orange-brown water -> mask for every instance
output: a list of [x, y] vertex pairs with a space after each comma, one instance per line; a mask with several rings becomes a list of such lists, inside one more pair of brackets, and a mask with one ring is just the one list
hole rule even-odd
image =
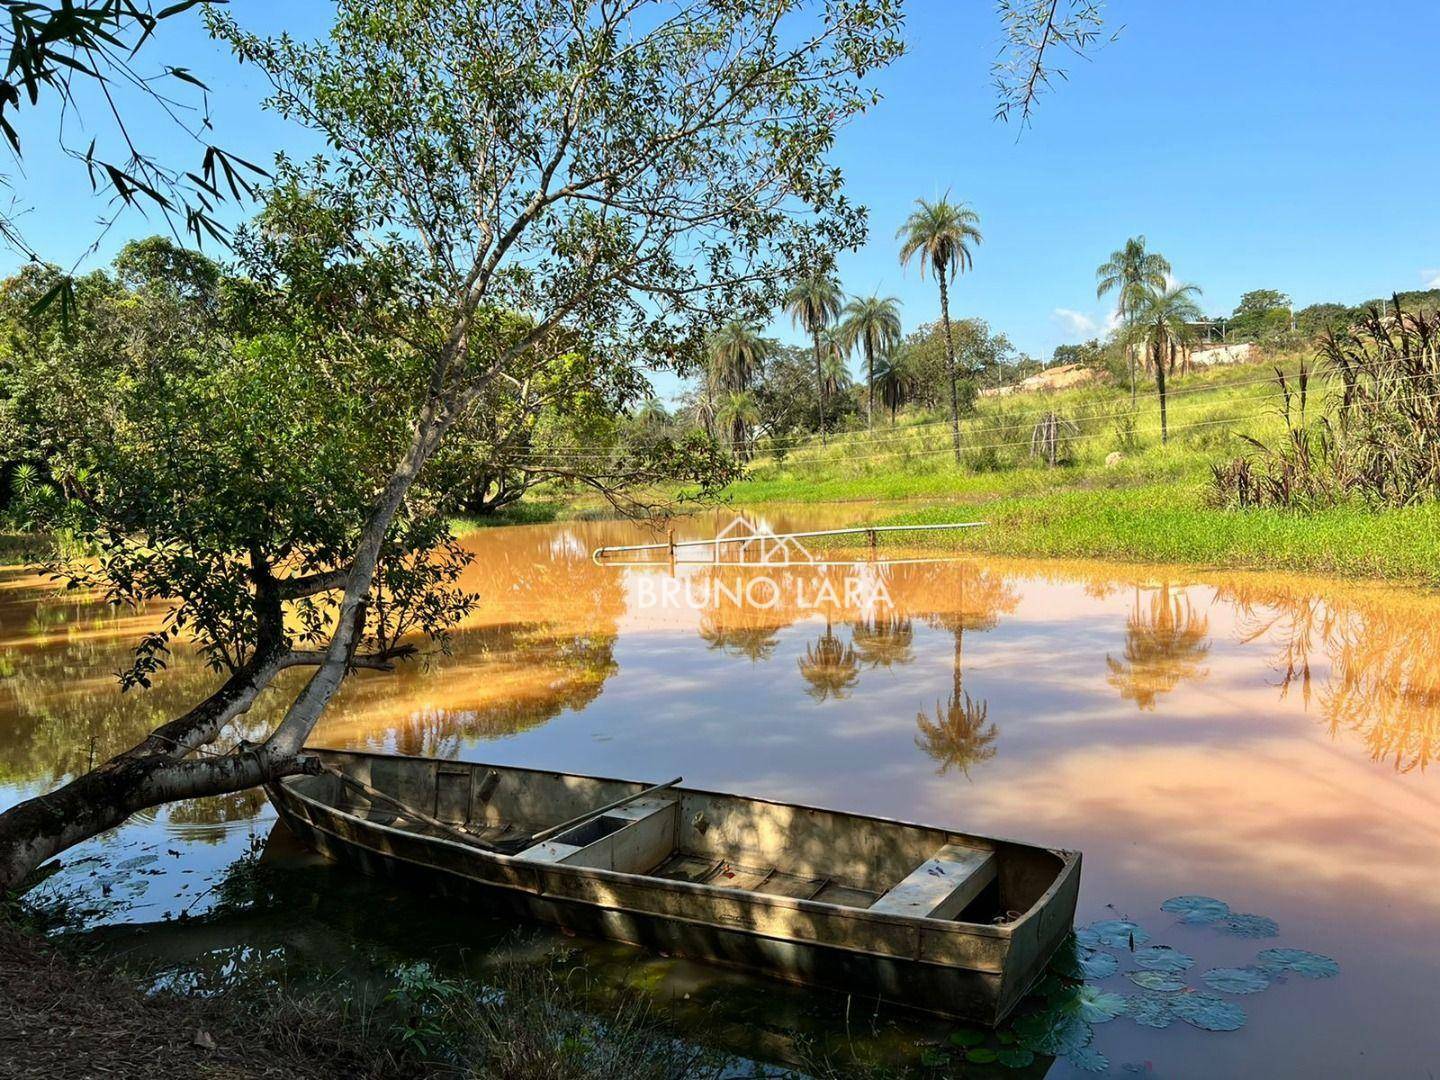
[[[1340, 960], [1340, 978], [1293, 982], [1243, 1000], [1250, 1019], [1240, 1032], [1154, 1031], [1120, 1020], [1097, 1028], [1096, 1044], [1119, 1066], [1152, 1061], [1155, 1075], [1425, 1075], [1438, 1045], [1428, 1023], [1440, 966], [1440, 597], [1427, 591], [1248, 574], [978, 559], [936, 561], [887, 539], [875, 564], [863, 549], [851, 565], [714, 566], [692, 551], [680, 565], [596, 565], [591, 548], [653, 539], [627, 524], [602, 522], [481, 530], [464, 541], [477, 556], [464, 581], [480, 600], [443, 654], [391, 674], [365, 673], [350, 682], [313, 741], [647, 779], [683, 774], [694, 785], [949, 825], [1084, 851], [1080, 921], [1127, 913], [1207, 967], [1243, 965], [1268, 944], [1316, 949]], [[15, 572], [0, 593], [0, 799], [3, 806], [130, 742], [209, 686], [214, 676], [183, 656], [152, 691], [119, 695], [113, 676], [145, 618], [51, 595], [43, 583]], [[237, 856], [264, 805], [245, 795], [169, 809], [91, 847], [111, 861], [166, 849], [139, 882], [112, 883], [131, 905], [112, 919], [148, 922], [187, 907], [205, 877]], [[1279, 922], [1279, 939], [1255, 941], [1173, 924], [1159, 903], [1181, 893], [1204, 893]], [[864, 513], [853, 507], [767, 514], [777, 532], [851, 522]], [[725, 515], [684, 523], [678, 535], [709, 535], [730, 519]]]

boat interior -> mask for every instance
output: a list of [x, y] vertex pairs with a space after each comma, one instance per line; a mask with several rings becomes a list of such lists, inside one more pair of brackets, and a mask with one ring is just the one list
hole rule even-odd
[[1020, 918], [1043, 896], [1063, 867], [1062, 858], [1048, 850], [889, 821], [753, 799], [673, 788], [652, 793], [582, 821], [538, 843], [524, 839], [646, 789], [648, 785], [502, 766], [322, 751], [321, 758], [356, 784], [328, 772], [287, 781], [298, 793], [376, 824], [448, 839], [520, 844], [513, 857], [524, 861], [602, 870], [836, 905], [892, 915], [1004, 926]]

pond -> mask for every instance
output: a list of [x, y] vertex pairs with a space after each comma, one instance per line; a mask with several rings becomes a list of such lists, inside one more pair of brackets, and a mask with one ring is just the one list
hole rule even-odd
[[[1250, 968], [1268, 947], [1311, 949], [1339, 962], [1338, 977], [1282, 977], [1258, 994], [1220, 976], [1221, 997], [1244, 1010], [1239, 1030], [1216, 1032], [1179, 1022], [1157, 1031], [1125, 1016], [1094, 1025], [1093, 1052], [1054, 1060], [1047, 1076], [1079, 1075], [1086, 1068], [1160, 1076], [1422, 1074], [1433, 1062], [1433, 988], [1440, 979], [1440, 790], [1427, 768], [1440, 743], [1440, 596], [1427, 591], [1252, 574], [973, 558], [945, 559], [886, 537], [879, 552], [787, 552], [784, 566], [738, 567], [691, 548], [676, 566], [648, 552], [597, 565], [592, 548], [655, 539], [626, 522], [574, 522], [481, 530], [464, 538], [476, 557], [464, 580], [480, 601], [449, 647], [395, 674], [361, 673], [346, 687], [312, 742], [654, 780], [682, 773], [691, 785], [938, 824], [1084, 851], [1078, 923], [1125, 918], [1196, 961], [1180, 978], [1203, 992], [1208, 969]], [[553, 949], [559, 938], [460, 912], [425, 915], [423, 900], [319, 866], [276, 833], [264, 798], [251, 793], [172, 806], [75, 851], [50, 887], [83, 891], [104, 940], [183, 969], [201, 955], [260, 950], [312, 961], [370, 956], [462, 964], [481, 956]], [[0, 806], [6, 806], [127, 745], [210, 684], [213, 675], [181, 656], [152, 691], [119, 695], [113, 673], [153, 614], [113, 612], [89, 598], [59, 595], [36, 576], [13, 569], [0, 587]], [[881, 1061], [960, 1060], [945, 1023], [848, 1011], [843, 1001], [612, 946], [571, 941], [595, 968], [668, 1001], [681, 1027], [700, 1014], [743, 1054], [784, 1061], [799, 1038]], [[238, 914], [179, 925], [166, 920], [212, 910], [251, 845], [271, 864], [298, 868], [289, 890]], [[756, 516], [780, 533], [854, 522], [880, 508], [769, 509]], [[1254, 921], [1188, 923], [1160, 905], [1184, 894], [1219, 898]], [[1127, 941], [1101, 990], [1137, 997]], [[679, 537], [713, 535], [732, 515], [711, 513], [678, 524]]]

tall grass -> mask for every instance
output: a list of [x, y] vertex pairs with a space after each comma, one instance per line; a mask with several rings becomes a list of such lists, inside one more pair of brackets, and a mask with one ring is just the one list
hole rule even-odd
[[1433, 502], [1440, 494], [1440, 314], [1406, 313], [1397, 299], [1389, 313], [1373, 307], [1364, 320], [1347, 331], [1326, 336], [1322, 352], [1324, 370], [1340, 390], [1327, 396], [1318, 419], [1309, 420], [1307, 373], [1303, 366], [1295, 387], [1277, 370], [1277, 387], [1284, 403], [1284, 430], [1273, 443], [1247, 435], [1251, 452], [1213, 468], [1218, 502], [1233, 507], [1269, 506], [1308, 509], [1359, 499], [1371, 505], [1397, 507]]

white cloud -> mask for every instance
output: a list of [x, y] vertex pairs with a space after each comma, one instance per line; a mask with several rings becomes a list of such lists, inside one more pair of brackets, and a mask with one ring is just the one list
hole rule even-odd
[[1099, 324], [1091, 317], [1081, 312], [1064, 308], [1057, 308], [1052, 311], [1052, 318], [1063, 326], [1067, 334], [1085, 338], [1096, 336], [1100, 328]]
[[1424, 288], [1429, 289], [1440, 289], [1440, 269], [1424, 269], [1420, 273]]

